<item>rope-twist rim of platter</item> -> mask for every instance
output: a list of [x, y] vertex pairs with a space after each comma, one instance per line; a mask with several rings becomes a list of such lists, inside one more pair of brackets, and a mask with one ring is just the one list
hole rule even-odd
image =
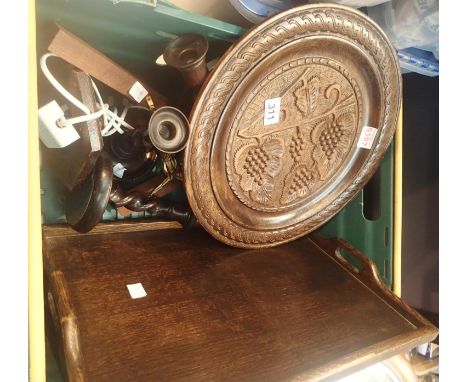
[[[185, 187], [189, 203], [200, 224], [215, 238], [229, 245], [242, 248], [262, 248], [274, 246], [294, 240], [309, 233], [328, 221], [356, 195], [375, 172], [393, 137], [399, 115], [401, 99], [401, 75], [395, 49], [387, 37], [378, 25], [360, 11], [343, 6], [327, 4], [314, 4], [294, 8], [277, 15], [249, 31], [225, 53], [211, 73], [200, 92], [190, 117], [191, 132], [185, 153], [184, 168]], [[294, 39], [318, 33], [336, 36], [351, 40], [372, 57], [377, 68], [383, 85], [384, 101], [383, 116], [377, 143], [359, 173], [341, 194], [317, 213], [307, 219], [280, 229], [254, 231], [237, 224], [227, 217], [219, 205], [211, 187], [210, 166], [211, 144], [215, 133], [218, 120], [230, 95], [242, 81], [249, 70], [266, 55]]]

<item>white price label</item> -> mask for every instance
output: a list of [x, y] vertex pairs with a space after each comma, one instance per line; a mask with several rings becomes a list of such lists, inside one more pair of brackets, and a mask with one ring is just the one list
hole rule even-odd
[[145, 98], [148, 93], [148, 91], [144, 88], [142, 84], [137, 81], [138, 82], [135, 82], [129, 91], [129, 94], [139, 103]]
[[134, 299], [141, 298], [147, 296], [147, 294], [141, 283], [137, 283], [135, 284], [128, 284], [127, 287], [131, 297]]
[[270, 125], [279, 123], [280, 117], [281, 98], [279, 97], [271, 99], [269, 99], [265, 100], [264, 119], [264, 126]]
[[357, 142], [357, 147], [362, 148], [369, 149], [371, 148], [377, 133], [377, 129], [373, 127], [369, 126], [364, 126], [361, 132], [358, 143]]
[[113, 168], [113, 173], [116, 177], [121, 178], [122, 178], [126, 169], [121, 163], [117, 163]]

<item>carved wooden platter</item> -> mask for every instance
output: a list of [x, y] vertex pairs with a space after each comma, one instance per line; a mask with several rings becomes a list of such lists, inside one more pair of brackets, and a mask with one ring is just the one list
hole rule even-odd
[[360, 12], [346, 7], [322, 4], [298, 7], [275, 16], [246, 34], [220, 60], [203, 87], [191, 113], [191, 132], [185, 156], [185, 181], [188, 200], [198, 220], [215, 238], [235, 247], [270, 247], [293, 240], [310, 232], [329, 220], [354, 197], [376, 170], [394, 134], [401, 102], [401, 76], [395, 52], [388, 39], [376, 24]]

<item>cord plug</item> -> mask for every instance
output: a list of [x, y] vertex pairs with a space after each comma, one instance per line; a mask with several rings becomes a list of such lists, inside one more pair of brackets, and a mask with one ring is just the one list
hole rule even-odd
[[67, 146], [79, 139], [80, 137], [78, 133], [72, 124], [62, 124], [65, 119], [64, 113], [56, 101], [54, 100], [39, 109], [38, 113], [39, 121], [39, 136], [41, 141], [49, 148], [62, 148]]

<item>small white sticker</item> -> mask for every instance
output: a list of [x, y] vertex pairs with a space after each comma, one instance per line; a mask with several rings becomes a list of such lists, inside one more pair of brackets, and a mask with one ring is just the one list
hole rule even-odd
[[117, 163], [113, 168], [113, 174], [119, 178], [122, 178], [126, 169], [121, 163]]
[[129, 91], [129, 94], [139, 103], [143, 100], [148, 93], [148, 91], [144, 88], [142, 84], [137, 81], [138, 82], [135, 82]]
[[280, 118], [280, 113], [281, 99], [282, 98], [278, 97], [277, 98], [269, 99], [265, 100], [264, 119], [264, 126], [269, 125], [276, 124], [279, 122]]
[[429, 346], [429, 344], [427, 343], [423, 344], [422, 344], [417, 347], [417, 352], [422, 355], [425, 356], [427, 353]]
[[128, 284], [127, 287], [131, 297], [134, 299], [141, 298], [147, 296], [147, 294], [141, 283], [137, 283], [135, 284]]
[[359, 140], [357, 144], [357, 147], [361, 148], [370, 149], [371, 148], [375, 138], [377, 131], [377, 129], [373, 127], [369, 126], [364, 126], [361, 132]]

